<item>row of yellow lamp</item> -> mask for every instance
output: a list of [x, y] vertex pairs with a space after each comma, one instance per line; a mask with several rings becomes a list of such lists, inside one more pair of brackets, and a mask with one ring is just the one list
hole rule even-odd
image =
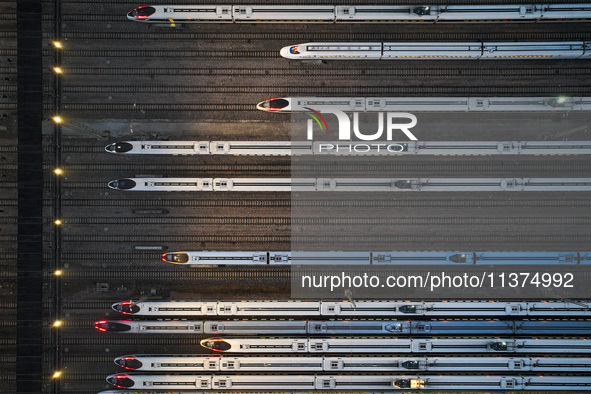
[[[55, 320], [52, 324], [52, 328], [60, 328], [64, 323], [60, 320]], [[55, 115], [52, 119], [57, 125], [63, 122], [63, 119], [59, 115]], [[53, 379], [57, 379], [61, 377], [62, 371], [56, 370], [51, 377]], [[60, 66], [54, 66], [53, 71], [57, 74], [61, 74], [64, 72]], [[58, 41], [53, 41], [53, 45], [55, 49], [62, 49], [62, 44]], [[59, 176], [63, 174], [63, 170], [59, 168], [55, 168], [53, 171], [55, 175]], [[57, 277], [61, 276], [63, 272], [59, 268], [52, 273]], [[62, 221], [60, 219], [56, 219], [53, 223], [57, 226], [61, 225]]]

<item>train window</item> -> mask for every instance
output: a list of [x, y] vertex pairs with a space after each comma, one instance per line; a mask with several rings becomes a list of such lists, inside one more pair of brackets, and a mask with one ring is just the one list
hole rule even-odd
[[298, 46], [291, 46], [289, 50], [291, 54], [300, 54], [300, 52], [298, 50]]
[[331, 369], [338, 369], [338, 362], [333, 362], [335, 361], [331, 362]]
[[425, 343], [420, 343], [419, 345], [419, 349], [422, 351], [426, 351], [427, 349], [427, 344]]
[[415, 7], [413, 10], [413, 13], [419, 16], [430, 15], [430, 7], [428, 6], [423, 6], [419, 7]]

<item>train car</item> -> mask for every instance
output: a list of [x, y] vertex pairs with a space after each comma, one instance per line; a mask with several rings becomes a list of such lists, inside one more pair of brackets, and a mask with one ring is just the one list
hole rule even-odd
[[312, 144], [304, 142], [294, 144], [290, 141], [123, 141], [110, 144], [105, 147], [106, 152], [117, 154], [157, 154], [180, 155], [286, 155], [311, 152]]
[[310, 151], [300, 151], [301, 154], [348, 155], [420, 155], [543, 155], [566, 154], [591, 154], [591, 141], [550, 141], [546, 142], [526, 141], [475, 141], [471, 142], [461, 141], [407, 141], [389, 142], [385, 144], [354, 144], [350, 142], [334, 141], [317, 141], [313, 143]]
[[192, 191], [190, 192], [215, 191], [254, 192], [272, 192], [291, 191], [292, 186], [304, 191], [314, 191], [316, 188], [316, 183], [314, 179], [301, 179], [293, 180], [290, 178], [176, 178], [124, 178], [111, 181], [108, 183], [108, 187], [115, 190], [132, 191]]
[[213, 183], [214, 179], [212, 178], [123, 178], [108, 182], [108, 187], [115, 190], [134, 191], [214, 191]]
[[232, 10], [232, 6], [226, 5], [219, 6], [213, 5], [197, 5], [193, 6], [187, 5], [156, 5], [152, 6], [141, 6], [134, 9], [127, 14], [128, 19], [134, 21], [148, 23], [166, 23], [170, 22], [195, 23], [218, 22], [227, 22], [231, 23], [233, 21]]
[[[116, 374], [107, 376], [107, 382], [118, 388], [126, 388], [165, 387], [172, 390], [280, 390], [284, 393], [296, 393], [285, 389], [306, 390], [363, 390], [370, 387], [374, 390], [407, 390], [411, 389], [446, 390], [452, 387], [456, 390], [483, 390], [487, 391], [510, 390], [554, 390], [584, 391], [591, 386], [591, 376], [574, 376], [554, 375], [542, 376], [504, 375], [462, 375], [458, 374], [446, 375], [349, 375], [238, 375], [140, 375]], [[362, 391], [369, 394], [373, 391]]]
[[222, 334], [241, 335], [275, 334], [288, 335], [294, 334], [329, 335], [386, 335], [390, 334], [401, 335], [489, 335], [493, 336], [514, 334], [519, 335], [591, 335], [591, 321], [530, 320], [524, 321], [498, 320], [448, 320], [410, 321], [388, 320], [336, 320], [332, 321], [322, 320], [227, 320], [221, 321], [171, 320], [139, 321], [121, 320], [102, 320], [95, 323], [95, 328], [101, 331], [141, 334], [201, 334], [218, 335]]
[[[389, 43], [383, 43], [381, 60], [419, 59], [479, 59], [482, 55], [482, 44], [479, 42], [452, 42], [454, 43], [440, 42], [425, 43], [417, 42], [391, 42]], [[308, 47], [312, 47], [308, 43]]]
[[280, 51], [280, 55], [283, 57], [296, 60], [309, 59], [350, 60], [380, 60], [382, 56], [382, 43], [370, 42], [355, 42], [349, 43], [345, 42], [339, 43], [306, 43], [283, 47]]
[[[222, 252], [206, 251], [198, 252], [173, 252], [162, 254], [162, 261], [175, 264], [194, 265], [239, 265], [262, 264], [269, 264], [268, 256], [268, 252], [242, 252], [226, 251]], [[275, 255], [278, 259], [280, 255], [278, 251]]]
[[298, 155], [309, 154], [370, 155], [389, 154], [442, 155], [448, 154], [461, 155], [487, 154], [491, 155], [504, 154], [591, 154], [591, 141], [550, 141], [546, 142], [532, 141], [414, 141], [392, 142], [386, 146], [379, 144], [368, 144], [363, 151], [351, 149], [351, 143], [339, 141], [294, 142], [288, 141], [262, 141], [255, 143], [239, 141], [175, 141], [171, 142], [151, 141], [121, 141], [106, 146], [105, 150], [110, 153], [119, 154], [204, 155]]
[[104, 150], [107, 152], [117, 154], [163, 154], [186, 155], [208, 155], [211, 153], [209, 141], [122, 141], [107, 145]]
[[360, 5], [356, 6], [335, 6], [335, 18], [336, 22], [390, 22], [434, 22], [437, 18], [431, 11], [433, 7], [420, 6], [418, 7], [401, 5], [399, 6], [393, 5], [373, 6]]
[[213, 338], [205, 339], [200, 342], [203, 347], [216, 352], [241, 353], [361, 353], [369, 354], [378, 353], [434, 353], [438, 354], [461, 353], [474, 353], [478, 354], [495, 353], [522, 353], [567, 354], [588, 353], [591, 349], [591, 343], [585, 339], [542, 339], [476, 338], [357, 338], [353, 337], [347, 338], [256, 338]]
[[501, 376], [479, 375], [336, 375], [218, 375], [211, 376], [197, 375], [139, 375], [117, 374], [107, 376], [107, 382], [119, 388], [165, 387], [169, 389], [246, 390], [252, 389], [261, 390], [282, 390], [295, 387], [299, 390], [348, 390], [363, 389], [368, 387], [379, 390], [416, 389], [447, 389], [451, 387], [462, 390], [578, 390], [591, 386], [591, 377], [581, 376], [576, 377], [555, 375], [545, 376], [523, 376], [519, 375]]
[[262, 111], [283, 113], [300, 112], [308, 112], [310, 108], [321, 111], [331, 109], [345, 111], [369, 112], [398, 111], [430, 112], [447, 111], [456, 111], [460, 112], [473, 111], [486, 112], [490, 111], [513, 112], [517, 111], [536, 112], [572, 111], [591, 110], [591, 97], [382, 97], [288, 97], [284, 98], [273, 98], [257, 103], [256, 108]]
[[217, 311], [220, 316], [269, 316], [273, 315], [286, 316], [318, 316], [322, 315], [321, 307], [321, 303], [314, 301], [293, 302], [289, 301], [285, 302], [247, 301], [243, 302], [225, 301], [219, 301]]
[[[429, 329], [437, 333], [436, 328], [422, 326], [412, 327], [410, 322], [400, 321], [367, 320], [361, 321], [316, 321], [294, 320], [278, 320], [206, 321], [184, 320], [133, 321], [125, 320], [114, 321], [109, 320], [103, 320], [95, 323], [95, 327], [100, 331], [109, 331], [125, 333], [156, 334], [211, 334], [215, 335], [224, 334], [253, 335], [266, 334], [281, 334], [285, 335], [292, 334], [351, 334], [355, 335], [364, 334], [370, 335], [391, 334], [430, 333]], [[456, 329], [457, 333], [469, 330], [458, 324]], [[453, 332], [453, 328], [439, 329], [443, 332]], [[471, 333], [478, 329], [478, 325], [474, 324]], [[482, 326], [489, 326], [490, 322], [483, 322]], [[506, 333], [498, 331], [498, 335]]]
[[358, 317], [392, 316], [415, 317], [520, 317], [591, 317], [591, 305], [578, 302], [558, 302], [554, 301], [538, 302], [421, 302], [361, 301], [353, 303], [345, 301], [336, 302], [332, 301], [166, 301], [146, 302], [124, 301], [112, 304], [112, 310], [129, 315], [161, 317], [174, 316], [222, 316], [227, 317], [260, 316], [337, 316], [349, 318]]
[[103, 332], [111, 332], [141, 334], [204, 334], [204, 321], [180, 321], [176, 320], [158, 321], [138, 321], [122, 320], [118, 321], [103, 320], [95, 322], [95, 328]]
[[299, 390], [333, 389], [362, 389], [368, 387], [389, 390], [396, 384], [401, 385], [399, 376], [377, 375], [333, 375], [283, 375], [279, 374], [267, 375], [260, 374], [246, 375], [215, 375], [211, 376], [197, 375], [139, 375], [118, 374], [107, 376], [107, 381], [117, 387], [124, 388], [164, 387], [171, 389], [247, 390], [251, 389], [264, 390], [281, 390], [295, 387]]
[[335, 14], [333, 6], [312, 6], [308, 5], [304, 6], [284, 5], [241, 5], [239, 6], [233, 6], [233, 12], [234, 22], [254, 22], [258, 23], [263, 22], [304, 22], [308, 23], [321, 22], [327, 22], [331, 23], [335, 21]]
[[231, 178], [124, 178], [108, 182], [109, 188], [117, 190], [130, 191], [178, 191], [193, 192], [212, 191], [221, 192], [225, 191], [234, 192], [288, 192], [292, 191], [301, 192], [409, 192], [427, 191], [440, 192], [478, 191], [591, 191], [591, 178], [414, 178], [408, 179], [386, 178]]
[[344, 43], [338, 42], [306, 43], [282, 47], [279, 54], [285, 58], [295, 60], [420, 60], [431, 60], [435, 59], [446, 60], [473, 60], [480, 59], [484, 60], [513, 59], [525, 60], [530, 59], [585, 59], [590, 57], [590, 43], [581, 41], [570, 41], [566, 42], [433, 42], [401, 42], [371, 43], [357, 42]]
[[198, 265], [259, 265], [320, 264], [336, 264], [340, 265], [347, 264], [370, 264], [371, 258], [371, 252], [292, 252], [288, 251], [282, 252], [277, 251], [265, 252], [244, 252], [222, 251], [185, 251], [181, 252], [170, 252], [162, 255], [162, 261], [169, 262], [175, 264]]
[[513, 371], [536, 372], [554, 372], [558, 371], [585, 372], [591, 369], [591, 358], [569, 357], [464, 357], [460, 356], [448, 357], [424, 357], [352, 356], [343, 357], [335, 356], [274, 356], [270, 357], [246, 356], [155, 355], [127, 355], [115, 358], [115, 364], [128, 370], [152, 372], [272, 372], [370, 372], [416, 371], [451, 372], [460, 370], [469, 371], [493, 371], [502, 372]]
[[585, 50], [585, 42], [532, 42], [528, 43], [506, 42], [494, 42], [492, 43], [483, 43], [481, 59], [574, 59], [584, 56]]
[[147, 23], [157, 23], [176, 22], [185, 23], [232, 22], [237, 23], [246, 22], [259, 23], [263, 22], [336, 23], [350, 22], [381, 23], [418, 22], [430, 23], [453, 22], [527, 22], [583, 20], [591, 19], [591, 4], [565, 4], [536, 4], [516, 5], [449, 5], [431, 6], [389, 5], [374, 6], [362, 5], [351, 6], [347, 5], [334, 7], [329, 5], [318, 6], [244, 5], [159, 5], [138, 7], [127, 14], [129, 20]]
[[228, 251], [224, 252], [204, 251], [185, 251], [181, 252], [170, 252], [162, 255], [162, 260], [169, 263], [203, 266], [244, 265], [284, 265], [295, 264], [299, 265], [310, 264], [335, 264], [339, 265], [350, 264], [366, 265], [371, 264], [377, 265], [386, 264], [442, 264], [446, 263], [463, 264], [473, 264], [473, 253], [467, 252], [354, 252], [279, 252], [275, 251], [265, 252], [238, 252]]
[[578, 252], [475, 252], [472, 258], [475, 264], [533, 264], [537, 265], [550, 264], [554, 265], [587, 263], [588, 261], [584, 255], [582, 260]]

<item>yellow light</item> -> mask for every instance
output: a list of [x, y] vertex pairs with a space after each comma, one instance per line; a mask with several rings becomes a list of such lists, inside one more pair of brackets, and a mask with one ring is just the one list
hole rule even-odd
[[59, 378], [61, 376], [62, 372], [60, 371], [55, 371], [52, 376], [53, 379]]
[[51, 119], [56, 123], [58, 123], [58, 124], [63, 122], [63, 119], [59, 116], [55, 116]]
[[62, 326], [62, 322], [63, 321], [57, 320], [51, 325], [56, 328]]
[[56, 219], [54, 222], [55, 225], [61, 225], [62, 223], [63, 222], [59, 219]]
[[62, 47], [62, 46], [61, 42], [57, 41], [53, 41], [53, 44], [55, 48], [61, 49]]
[[61, 276], [63, 273], [63, 271], [58, 269], [59, 270], [55, 270], [54, 273], [55, 276]]
[[60, 168], [55, 168], [53, 172], [57, 175], [61, 175], [63, 174], [63, 170]]
[[63, 72], [63, 70], [59, 67], [54, 67], [53, 69], [56, 74], [62, 74]]

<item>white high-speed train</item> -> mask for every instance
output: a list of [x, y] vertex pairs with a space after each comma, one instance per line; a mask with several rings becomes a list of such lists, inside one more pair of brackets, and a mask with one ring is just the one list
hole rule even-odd
[[285, 58], [297, 60], [412, 60], [495, 60], [512, 59], [516, 60], [539, 59], [591, 59], [591, 42], [576, 41], [560, 42], [406, 42], [321, 42], [305, 43], [283, 47], [280, 51], [280, 55]]
[[285, 320], [196, 321], [192, 320], [137, 321], [123, 320], [103, 320], [95, 323], [95, 327], [100, 331], [139, 334], [195, 334], [268, 335], [272, 334], [331, 335], [460, 335], [518, 335], [522, 336], [541, 335], [591, 335], [591, 322], [586, 321], [538, 320], [519, 321], [507, 320], [487, 320], [403, 321], [395, 320], [325, 321]]
[[324, 154], [347, 155], [386, 155], [399, 154], [422, 155], [444, 155], [448, 154], [459, 155], [522, 155], [571, 154], [591, 154], [591, 141], [436, 141], [414, 141], [394, 142], [361, 145], [338, 141], [295, 142], [289, 141], [261, 141], [257, 142], [235, 141], [121, 141], [106, 146], [105, 150], [110, 153], [123, 154], [212, 155], [299, 155]]
[[145, 375], [116, 374], [107, 377], [107, 382], [119, 388], [152, 388], [212, 390], [282, 390], [286, 389], [309, 390], [355, 390], [371, 388], [385, 390], [430, 389], [448, 390], [452, 388], [456, 390], [535, 390], [588, 391], [591, 387], [591, 376], [575, 376], [553, 375], [544, 376], [516, 375], [501, 376], [479, 375], [343, 375], [266, 375], [262, 374], [238, 375]]
[[202, 346], [213, 351], [233, 353], [338, 353], [346, 354], [351, 353], [371, 354], [376, 353], [437, 353], [441, 354], [456, 353], [474, 353], [478, 354], [497, 353], [523, 353], [564, 354], [589, 353], [591, 349], [591, 341], [584, 339], [550, 339], [528, 338], [523, 339], [507, 338], [376, 338], [369, 337], [327, 338], [280, 338], [245, 337], [241, 338], [213, 338], [205, 339], [200, 342]]
[[319, 111], [326, 110], [354, 111], [358, 112], [409, 111], [419, 112], [424, 111], [433, 112], [444, 111], [449, 112], [538, 112], [591, 111], [591, 97], [453, 97], [285, 97], [283, 98], [273, 98], [258, 103], [256, 108], [263, 111], [272, 112], [309, 112], [311, 108]]
[[142, 6], [135, 8], [126, 15], [129, 20], [147, 23], [166, 23], [170, 22], [189, 23], [220, 22], [232, 23], [251, 22], [303, 22], [307, 23], [322, 22], [328, 23], [351, 22], [428, 22], [432, 23], [445, 22], [529, 22], [582, 20], [591, 19], [591, 4], [586, 3], [578, 4], [569, 4], [455, 5], [426, 6], [400, 5], [387, 5], [373, 6], [367, 5], [345, 6], [319, 5], [321, 6], [297, 5], [165, 5]]
[[245, 372], [266, 371], [289, 372], [317, 372], [326, 371], [351, 372], [426, 371], [434, 372], [457, 371], [487, 371], [504, 372], [508, 371], [541, 372], [566, 371], [577, 372], [591, 372], [591, 358], [585, 357], [387, 357], [374, 357], [360, 356], [356, 357], [316, 356], [301, 357], [293, 356], [277, 356], [269, 357], [212, 355], [208, 356], [192, 355], [140, 355], [119, 356], [114, 360], [115, 364], [128, 370], [156, 372], [226, 372], [230, 371]]
[[354, 304], [346, 301], [213, 301], [122, 301], [112, 305], [112, 310], [129, 315], [161, 317], [174, 316], [222, 316], [226, 317], [261, 316], [317, 316], [368, 317], [386, 316], [415, 317], [421, 316], [446, 318], [451, 317], [539, 317], [591, 317], [591, 304], [575, 302], [540, 301], [534, 302], [409, 302], [375, 301], [358, 301]]
[[375, 265], [423, 265], [442, 264], [457, 265], [510, 264], [533, 264], [537, 265], [548, 264], [556, 265], [591, 264], [591, 252], [452, 252], [323, 252], [258, 251], [180, 251], [161, 254], [163, 261], [175, 264], [197, 266], [248, 265], [332, 264]]
[[110, 189], [129, 191], [159, 191], [220, 192], [224, 191], [231, 192], [311, 192], [330, 191], [359, 192], [397, 192], [420, 191], [452, 192], [461, 191], [591, 191], [591, 178], [415, 178], [411, 179], [371, 178], [124, 178], [111, 181], [107, 184]]

